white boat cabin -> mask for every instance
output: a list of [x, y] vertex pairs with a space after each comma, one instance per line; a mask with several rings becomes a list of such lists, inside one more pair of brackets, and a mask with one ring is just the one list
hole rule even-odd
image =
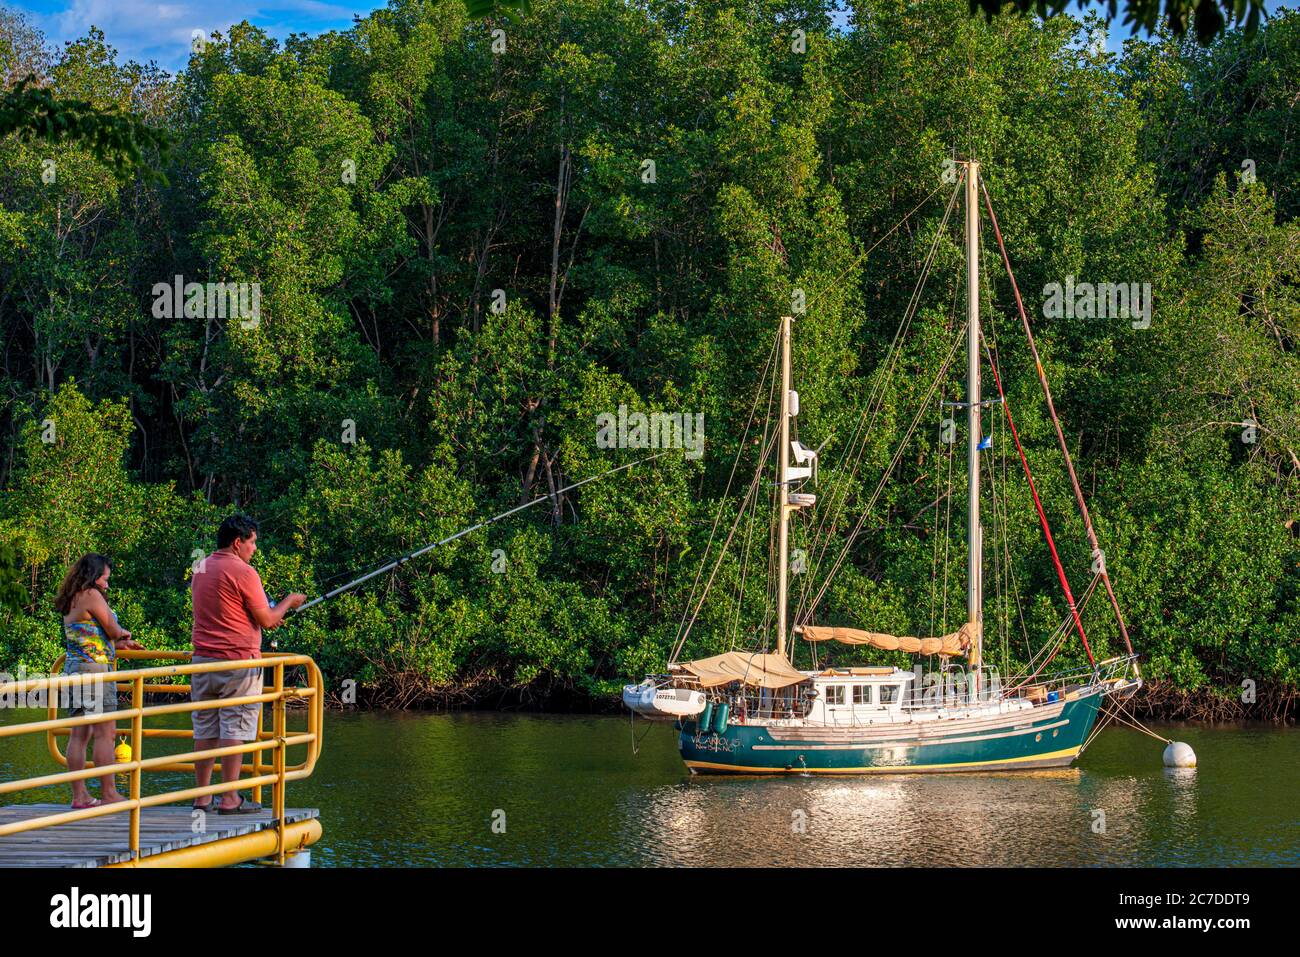
[[890, 667], [855, 667], [808, 672], [812, 682], [811, 706], [806, 719], [808, 723], [833, 726], [896, 722], [904, 719], [903, 707], [910, 694], [910, 686], [915, 678], [914, 673]]

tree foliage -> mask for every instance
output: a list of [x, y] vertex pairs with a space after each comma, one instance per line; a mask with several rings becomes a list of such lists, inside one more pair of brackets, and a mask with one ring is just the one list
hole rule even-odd
[[171, 142], [165, 133], [152, 127], [139, 116], [104, 111], [83, 100], [57, 98], [47, 89], [32, 86], [30, 78], [25, 77], [0, 97], [0, 136], [14, 135], [21, 141], [40, 140], [51, 143], [73, 141], [88, 148], [95, 157], [106, 164], [121, 178], [138, 171], [147, 179], [162, 179], [161, 175], [147, 159], [148, 153], [165, 154]]
[[[1199, 43], [1207, 44], [1232, 26], [1242, 27], [1245, 33], [1253, 35], [1257, 30], [1265, 9], [1262, 0], [1163, 0], [1125, 0], [1123, 25], [1144, 28], [1148, 35], [1155, 33], [1163, 19], [1174, 36], [1183, 37], [1190, 27]], [[981, 10], [990, 19], [1009, 6], [1023, 14], [1032, 13], [1042, 17], [1057, 15], [1069, 8], [1070, 0], [970, 0], [971, 13]], [[1100, 5], [1106, 10], [1108, 24], [1118, 18], [1118, 0], [1104, 0]], [[1077, 0], [1077, 7], [1082, 10], [1088, 5], [1088, 0]]]
[[[129, 175], [83, 140], [6, 137], [0, 159], [0, 535], [0, 645], [5, 661], [43, 667], [58, 651], [50, 598], [69, 561], [90, 548], [115, 557], [114, 605], [139, 639], [159, 647], [188, 643], [188, 578], [223, 515], [239, 508], [262, 521], [258, 561], [269, 590], [320, 593], [388, 559], [540, 495], [546, 504], [465, 537], [295, 620], [279, 638], [386, 703], [605, 695], [622, 679], [664, 666], [719, 509], [726, 530], [758, 450], [745, 429], [780, 317], [803, 295], [794, 344], [804, 443], [823, 447], [820, 494], [842, 488], [848, 516], [829, 535], [841, 544], [899, 448], [899, 460], [818, 613], [821, 620], [911, 634], [938, 632], [963, 612], [965, 529], [948, 480], [965, 466], [937, 436], [945, 411], [922, 400], [962, 326], [960, 229], [940, 230], [951, 160], [979, 157], [1131, 632], [1153, 678], [1225, 695], [1245, 678], [1292, 688], [1300, 681], [1300, 383], [1294, 110], [1300, 66], [1299, 18], [1285, 10], [1252, 34], [1230, 30], [1205, 48], [1171, 29], [1107, 55], [1099, 18], [971, 17], [961, 0], [872, 0], [840, 20], [828, 2], [541, 0], [519, 19], [479, 21], [457, 0], [394, 0], [346, 30], [279, 43], [246, 22], [215, 35], [176, 78], [119, 60], [97, 31], [52, 53], [13, 20], [0, 20], [7, 86], [34, 72], [49, 95], [121, 112], [176, 143], [157, 159], [165, 180]], [[1066, 613], [1006, 432], [991, 425], [998, 471], [990, 488], [988, 646], [998, 666], [1022, 665]], [[1082, 591], [1092, 563], [1004, 273], [992, 248], [985, 261], [987, 333], [1071, 581]], [[686, 652], [701, 655], [770, 639], [768, 518], [762, 513], [723, 560]], [[620, 410], [703, 413], [704, 458], [665, 457], [566, 495], [551, 492], [645, 453], [596, 446], [596, 416]], [[1151, 284], [1152, 324], [1042, 315], [1042, 290], [1067, 278]], [[177, 279], [259, 289], [255, 318], [168, 302]], [[1103, 597], [1091, 601], [1084, 622], [1102, 655], [1123, 648]], [[934, 270], [887, 377], [889, 347], [932, 245]], [[878, 381], [880, 408], [858, 469], [849, 470], [849, 437]], [[814, 551], [815, 521], [795, 526], [795, 546]], [[940, 397], [962, 397], [955, 370]], [[1072, 644], [1058, 663], [1084, 660]]]

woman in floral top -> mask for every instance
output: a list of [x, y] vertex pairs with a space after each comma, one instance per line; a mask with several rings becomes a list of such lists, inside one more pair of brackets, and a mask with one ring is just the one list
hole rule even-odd
[[[114, 670], [117, 650], [121, 648], [141, 648], [119, 624], [105, 597], [112, 565], [102, 554], [90, 553], [79, 559], [69, 571], [55, 598], [55, 607], [63, 616], [65, 655], [64, 675], [106, 673]], [[67, 769], [74, 771], [85, 769], [87, 744], [93, 733], [95, 765], [101, 767], [114, 764], [114, 740], [115, 722], [110, 713], [116, 709], [116, 683], [99, 682], [61, 690], [61, 695], [66, 695], [72, 717], [108, 713], [109, 720], [71, 728], [67, 753]], [[83, 779], [72, 783], [74, 810], [123, 800], [111, 774], [101, 777], [101, 799], [92, 798]]]

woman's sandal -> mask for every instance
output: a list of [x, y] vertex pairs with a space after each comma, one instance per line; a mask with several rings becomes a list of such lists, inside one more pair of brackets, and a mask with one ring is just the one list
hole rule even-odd
[[89, 803], [81, 804], [72, 803], [71, 806], [72, 810], [81, 810], [100, 806], [102, 802], [98, 799], [92, 798]]

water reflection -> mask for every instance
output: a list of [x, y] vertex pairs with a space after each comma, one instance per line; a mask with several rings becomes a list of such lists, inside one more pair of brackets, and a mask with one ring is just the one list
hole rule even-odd
[[979, 787], [969, 775], [940, 778], [905, 776], [852, 779], [699, 779], [626, 797], [619, 807], [625, 834], [645, 863], [707, 865], [945, 866], [1035, 863], [1042, 855], [1027, 854], [1006, 836], [1047, 827], [1058, 832], [1071, 826], [1053, 794], [1054, 783], [1072, 787], [1078, 774], [1058, 775], [1047, 778], [986, 777]]
[[[1204, 771], [1163, 769], [1156, 751], [1141, 736], [1119, 733], [1085, 760], [1083, 768], [1018, 773], [880, 776], [859, 778], [697, 778], [624, 796], [619, 806], [623, 837], [637, 862], [681, 865], [970, 866], [1296, 863], [1296, 815], [1281, 780], [1268, 785], [1254, 808], [1235, 807], [1226, 799], [1207, 811], [1200, 802]], [[1233, 741], [1239, 730], [1215, 730], [1213, 787], [1226, 793], [1261, 793], [1260, 762], [1233, 759]], [[1288, 766], [1281, 774], [1295, 784], [1295, 737], [1287, 731], [1252, 738]], [[1220, 838], [1237, 831], [1234, 841]]]
[[[1191, 744], [1202, 758], [1197, 770], [1164, 769], [1159, 744], [1125, 729], [1106, 729], [1087, 753], [1080, 769], [993, 773], [851, 777], [691, 777], [681, 765], [670, 728], [653, 728], [634, 756], [626, 719], [582, 716], [330, 714], [328, 745], [315, 776], [290, 788], [290, 806], [320, 807], [325, 834], [315, 853], [316, 866], [654, 866], [973, 866], [1294, 865], [1300, 861], [1294, 796], [1300, 783], [1300, 739], [1292, 729], [1178, 728], [1176, 737]], [[6, 778], [51, 772], [42, 739], [8, 739], [0, 757]]]

